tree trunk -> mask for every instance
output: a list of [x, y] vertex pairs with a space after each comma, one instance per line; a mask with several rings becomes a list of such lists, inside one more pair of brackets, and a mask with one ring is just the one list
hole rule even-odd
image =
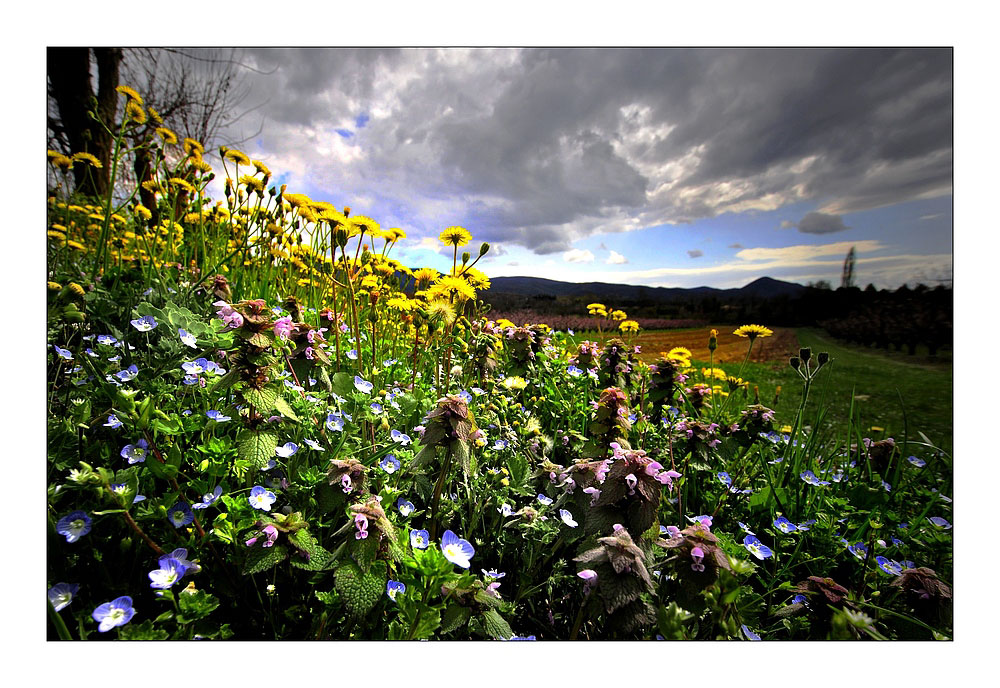
[[63, 48], [49, 47], [47, 53], [47, 71], [50, 94], [56, 102], [60, 120], [57, 126], [69, 145], [70, 153], [87, 152], [95, 156], [103, 165], [98, 170], [84, 163], [74, 165], [76, 191], [90, 197], [99, 197], [109, 193], [110, 163], [113, 141], [110, 135], [96, 122], [90, 119], [91, 101], [96, 98], [98, 115], [110, 129], [115, 124], [118, 95], [116, 91], [122, 52], [119, 48], [93, 48], [98, 68], [98, 92], [95, 97], [90, 76], [90, 49], [77, 47]]

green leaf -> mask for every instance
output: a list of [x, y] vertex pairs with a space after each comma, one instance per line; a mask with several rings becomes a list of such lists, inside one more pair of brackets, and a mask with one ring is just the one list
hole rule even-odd
[[496, 639], [510, 639], [514, 634], [507, 621], [503, 619], [497, 611], [493, 609], [489, 609], [481, 614], [480, 618], [487, 634]]
[[332, 379], [332, 391], [339, 396], [347, 398], [356, 390], [354, 386], [354, 376], [345, 372], [337, 372]]
[[203, 590], [198, 590], [193, 593], [181, 591], [177, 598], [181, 613], [176, 617], [179, 623], [184, 624], [199, 620], [206, 617], [220, 605], [218, 598]]
[[278, 544], [268, 548], [257, 546], [250, 548], [248, 555], [243, 567], [243, 575], [250, 575], [268, 570], [273, 567], [285, 558], [288, 554], [287, 546]]
[[334, 585], [351, 615], [355, 617], [361, 617], [368, 613], [375, 605], [384, 593], [387, 581], [386, 562], [376, 561], [367, 573], [362, 573], [355, 563], [349, 562], [342, 564], [336, 569]]
[[291, 420], [298, 422], [299, 419], [286, 400], [283, 397], [279, 396], [275, 399], [273, 408], [276, 410], [282, 415]]
[[274, 386], [268, 386], [258, 390], [251, 387], [244, 388], [240, 393], [246, 401], [251, 405], [259, 412], [264, 412], [269, 411], [274, 408], [275, 401], [279, 396], [279, 392]]
[[368, 572], [377, 555], [378, 549], [378, 543], [376, 538], [365, 538], [354, 541], [351, 551], [351, 556], [357, 564], [360, 570], [364, 573]]
[[182, 424], [179, 418], [172, 416], [168, 421], [158, 418], [154, 418], [152, 422], [153, 429], [163, 434], [170, 435], [182, 434], [183, 430]]
[[140, 624], [129, 624], [120, 628], [119, 634], [119, 638], [123, 640], [166, 640], [169, 636], [166, 630], [158, 629], [154, 629], [152, 620], [147, 620]]
[[297, 553], [293, 553], [289, 560], [292, 565], [301, 569], [317, 571], [327, 568], [332, 558], [332, 554], [320, 545], [316, 539], [308, 530], [303, 528], [289, 535], [289, 540], [297, 549], [308, 553], [308, 559]]
[[210, 394], [217, 394], [227, 390], [240, 379], [238, 373], [235, 369], [229, 371], [222, 377], [215, 382], [209, 390]]
[[516, 454], [509, 459], [507, 463], [510, 474], [510, 478], [512, 486], [517, 487], [521, 487], [524, 483], [527, 477], [529, 467], [527, 462], [520, 454]]
[[278, 446], [279, 438], [275, 433], [268, 431], [260, 431], [244, 430], [238, 437], [237, 443], [238, 458], [249, 462], [259, 469], [265, 467], [270, 459], [274, 456], [274, 450]]
[[454, 459], [456, 459], [461, 467], [464, 475], [468, 477], [470, 473], [470, 455], [468, 443], [459, 439], [451, 441], [449, 449], [453, 454]]
[[154, 476], [166, 480], [174, 479], [178, 473], [178, 467], [170, 464], [163, 463], [154, 457], [149, 460], [144, 463]]
[[456, 604], [452, 604], [445, 612], [441, 622], [441, 633], [447, 633], [457, 629], [466, 624], [469, 620], [472, 614], [472, 608], [466, 607]]

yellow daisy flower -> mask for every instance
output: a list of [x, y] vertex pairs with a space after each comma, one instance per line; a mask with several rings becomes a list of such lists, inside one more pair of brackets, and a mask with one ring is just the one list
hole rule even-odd
[[184, 138], [183, 145], [184, 150], [187, 155], [197, 155], [199, 158], [204, 152], [204, 146], [196, 140], [192, 138]]
[[756, 324], [752, 324], [748, 325], [744, 325], [736, 329], [733, 334], [740, 337], [754, 339], [758, 337], [767, 337], [772, 335], [773, 333], [770, 329]]
[[270, 177], [272, 173], [270, 169], [262, 162], [257, 160], [251, 161], [257, 172], [261, 174], [266, 178]]
[[178, 143], [177, 135], [169, 129], [165, 127], [157, 127], [154, 132], [161, 137], [165, 144], [174, 145]]
[[439, 236], [439, 238], [445, 246], [452, 246], [459, 247], [467, 245], [471, 241], [472, 237], [471, 233], [459, 226], [454, 226], [445, 229]]
[[76, 161], [86, 161], [93, 167], [98, 169], [102, 168], [102, 164], [99, 159], [89, 153], [83, 152], [73, 153], [71, 160]]
[[139, 105], [143, 105], [143, 101], [139, 93], [130, 87], [125, 85], [121, 85], [115, 88], [117, 92], [128, 97], [130, 102], [135, 102]]
[[142, 124], [148, 120], [145, 112], [142, 107], [133, 100], [129, 100], [125, 109], [125, 113], [126, 117], [135, 123]]
[[250, 158], [241, 151], [234, 149], [229, 149], [225, 152], [224, 157], [240, 165], [250, 166], [252, 164]]

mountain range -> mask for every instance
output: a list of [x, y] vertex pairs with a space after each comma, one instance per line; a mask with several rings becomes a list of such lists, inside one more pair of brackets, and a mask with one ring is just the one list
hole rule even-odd
[[684, 301], [715, 296], [722, 300], [765, 299], [780, 297], [796, 298], [808, 288], [799, 284], [781, 281], [768, 277], [761, 277], [741, 288], [720, 289], [706, 286], [687, 288], [652, 287], [598, 282], [573, 283], [534, 277], [497, 277], [491, 279], [491, 286], [487, 296], [495, 294], [558, 297], [562, 296], [583, 297], [599, 302], [623, 302], [627, 301], [648, 302]]

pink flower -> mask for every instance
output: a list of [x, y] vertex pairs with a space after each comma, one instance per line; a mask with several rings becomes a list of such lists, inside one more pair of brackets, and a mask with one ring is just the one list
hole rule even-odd
[[368, 535], [367, 527], [368, 529], [368, 518], [363, 514], [358, 513], [355, 517], [354, 522], [358, 531], [355, 535], [357, 539], [366, 539]]
[[625, 480], [629, 488], [629, 493], [630, 495], [634, 494], [635, 488], [637, 484], [637, 477], [633, 474], [629, 474], [625, 476]]
[[697, 546], [691, 549], [691, 555], [693, 562], [691, 566], [692, 570], [698, 572], [702, 572], [706, 569], [702, 561], [705, 555], [703, 549]]
[[590, 506], [595, 506], [600, 496], [601, 492], [598, 488], [594, 487], [588, 487], [583, 489], [584, 494], [590, 494], [591, 496]]
[[236, 329], [241, 328], [244, 322], [243, 317], [239, 312], [232, 311], [227, 315], [221, 317], [228, 328]]
[[291, 316], [285, 316], [275, 321], [273, 327], [275, 335], [282, 339], [287, 339], [293, 328]]

